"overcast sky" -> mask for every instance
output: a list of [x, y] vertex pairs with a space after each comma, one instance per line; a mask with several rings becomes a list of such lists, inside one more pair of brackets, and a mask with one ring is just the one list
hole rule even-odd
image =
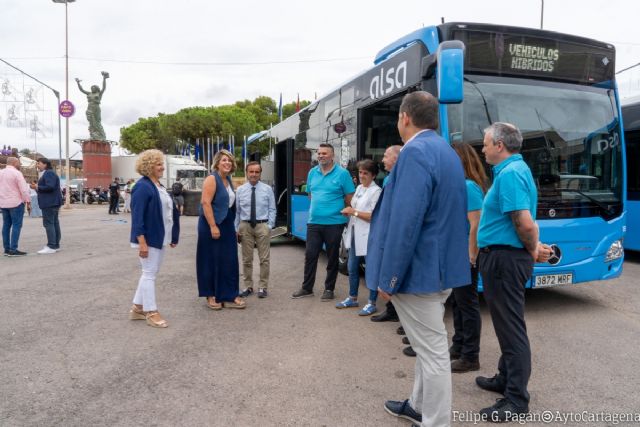
[[[77, 88], [74, 78], [79, 77], [86, 89], [101, 82], [100, 71], [105, 70], [111, 74], [102, 102], [103, 125], [109, 140], [119, 141], [119, 128], [160, 112], [171, 113], [188, 106], [220, 105], [264, 95], [277, 99], [282, 91], [284, 103], [293, 101], [299, 92], [301, 99], [313, 99], [371, 66], [373, 57], [383, 46], [420, 27], [439, 24], [442, 16], [447, 21], [483, 22], [539, 28], [541, 0], [466, 0], [430, 1], [420, 0], [351, 2], [342, 0], [298, 1], [124, 0], [78, 0], [69, 4], [69, 98], [76, 106], [76, 114], [70, 121], [70, 140], [87, 137], [86, 98]], [[64, 100], [64, 4], [56, 4], [49, 0], [2, 0], [0, 11], [0, 57], [59, 90]], [[640, 25], [637, 21], [640, 6], [635, 1], [545, 0], [544, 28], [613, 43], [617, 47], [616, 69], [620, 70], [640, 61]], [[14, 93], [23, 94], [33, 87], [36, 104], [45, 111], [36, 113], [44, 129], [35, 136], [25, 128], [7, 128], [7, 118], [14, 99], [0, 93], [0, 143], [30, 149], [37, 143], [39, 151], [51, 157], [58, 157], [57, 103], [49, 91], [0, 63], [0, 82], [9, 79]], [[619, 86], [622, 97], [640, 94], [640, 72], [639, 68], [619, 75]], [[71, 142], [70, 155], [80, 150], [80, 146]], [[19, 102], [16, 109], [24, 115], [23, 103]], [[64, 152], [64, 120], [62, 135]]]

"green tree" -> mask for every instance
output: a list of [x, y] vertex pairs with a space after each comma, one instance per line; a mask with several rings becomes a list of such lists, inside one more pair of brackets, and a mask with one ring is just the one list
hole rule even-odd
[[166, 153], [175, 143], [176, 138], [169, 133], [164, 126], [165, 116], [161, 114], [157, 117], [142, 118], [136, 123], [128, 127], [121, 128], [121, 134], [120, 143], [121, 147], [133, 153], [139, 153], [147, 149], [156, 148]]
[[[278, 113], [276, 101], [269, 97], [261, 96], [252, 101], [246, 100], [229, 105], [203, 107], [199, 106], [184, 108], [173, 114], [167, 114], [159, 113], [157, 117], [142, 118], [132, 125], [121, 128], [120, 146], [130, 152], [137, 153], [150, 148], [157, 148], [167, 153], [175, 153], [178, 146], [182, 144], [195, 144], [196, 139], [205, 140], [210, 137], [214, 142], [218, 137], [227, 142], [230, 135], [234, 135], [237, 150], [241, 150], [243, 139], [256, 132], [267, 129], [278, 122]], [[296, 103], [292, 103], [283, 106], [283, 114], [285, 118], [295, 113]], [[268, 144], [259, 146], [262, 155], [267, 154]], [[301, 101], [301, 109], [308, 105], [311, 101]]]

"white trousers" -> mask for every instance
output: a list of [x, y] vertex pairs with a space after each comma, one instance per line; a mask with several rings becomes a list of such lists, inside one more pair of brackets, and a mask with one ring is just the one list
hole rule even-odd
[[142, 272], [133, 301], [134, 304], [142, 305], [144, 311], [156, 311], [157, 309], [155, 291], [155, 280], [164, 257], [165, 249], [160, 249], [149, 247], [148, 258], [139, 258], [141, 264]]
[[417, 354], [415, 368], [415, 374], [413, 392], [409, 401], [410, 406], [416, 411], [422, 414], [422, 427], [434, 427], [449, 426], [451, 421], [452, 382], [451, 375], [450, 359], [448, 349], [447, 333], [444, 322], [444, 303], [452, 290], [447, 290], [429, 294], [394, 294], [393, 303], [412, 347]]

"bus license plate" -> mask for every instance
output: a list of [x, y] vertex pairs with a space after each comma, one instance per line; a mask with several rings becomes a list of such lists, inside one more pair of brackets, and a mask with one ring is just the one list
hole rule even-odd
[[555, 274], [535, 276], [535, 282], [534, 287], [538, 288], [552, 286], [569, 284], [573, 283], [573, 273], [566, 273], [564, 274]]

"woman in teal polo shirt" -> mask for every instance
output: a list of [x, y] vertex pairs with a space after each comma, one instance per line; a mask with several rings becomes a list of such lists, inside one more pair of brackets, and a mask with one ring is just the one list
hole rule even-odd
[[451, 365], [452, 372], [467, 372], [479, 369], [479, 349], [481, 329], [481, 319], [477, 286], [478, 272], [476, 261], [479, 251], [477, 243], [477, 233], [484, 196], [487, 189], [487, 177], [481, 161], [475, 150], [469, 144], [457, 142], [452, 144], [462, 163], [466, 180], [467, 202], [467, 215], [469, 223], [469, 254], [472, 283], [466, 286], [454, 288], [451, 297], [453, 307], [454, 327], [455, 331], [450, 350], [451, 358], [456, 359]]

